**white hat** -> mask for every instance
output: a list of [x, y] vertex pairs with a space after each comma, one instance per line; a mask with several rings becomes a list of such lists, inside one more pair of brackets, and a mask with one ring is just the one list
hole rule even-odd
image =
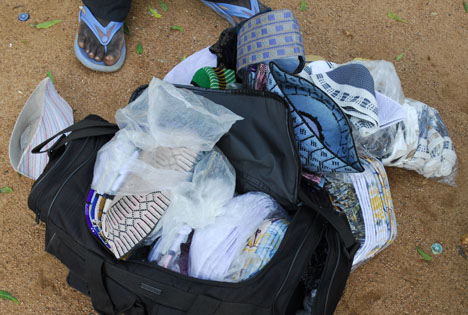
[[[49, 78], [46, 78], [40, 82], [27, 101], [16, 122], [10, 138], [9, 149], [9, 155], [10, 161], [14, 169], [19, 173], [35, 180], [38, 178], [48, 163], [48, 154], [31, 154], [33, 148], [60, 131], [73, 124], [73, 112], [71, 108], [63, 98], [58, 94]], [[50, 143], [42, 149], [46, 150], [54, 143]]]

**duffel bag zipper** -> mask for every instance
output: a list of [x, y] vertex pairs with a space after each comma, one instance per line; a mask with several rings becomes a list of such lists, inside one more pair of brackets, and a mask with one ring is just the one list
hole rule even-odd
[[260, 91], [248, 89], [240, 89], [218, 90], [209, 89], [205, 88], [195, 87], [180, 85], [176, 85], [177, 87], [192, 90], [209, 91], [210, 93], [237, 94], [252, 96], [264, 97], [267, 96], [276, 99], [281, 102], [284, 106], [288, 113], [288, 119], [287, 123], [288, 127], [290, 142], [290, 148], [295, 158], [296, 164], [296, 168], [298, 173], [296, 179], [296, 189], [294, 199], [297, 200], [298, 198], [298, 192], [300, 188], [300, 184], [302, 175], [302, 170], [300, 158], [296, 146], [296, 140], [293, 129], [292, 124], [292, 119], [290, 113], [289, 105], [285, 101], [283, 98], [278, 95], [271, 92], [265, 91]]
[[339, 238], [335, 237], [335, 244], [337, 247], [338, 248], [335, 262], [335, 266], [333, 271], [332, 276], [330, 279], [328, 289], [327, 287], [327, 292], [325, 300], [325, 308], [323, 309], [327, 310], [328, 309], [328, 305], [330, 293], [332, 286], [332, 284], [336, 275], [338, 269], [340, 257], [341, 257], [341, 244]]
[[[296, 183], [296, 187], [294, 199], [297, 200], [299, 191], [302, 174], [302, 170], [300, 158], [297, 150], [296, 141], [292, 125], [292, 118], [291, 118], [289, 106], [284, 99], [278, 95], [271, 92], [265, 91], [260, 91], [249, 89], [242, 88], [241, 89], [215, 90], [211, 89], [178, 84], [174, 85], [179, 88], [183, 88], [189, 90], [195, 90], [208, 92], [213, 93], [233, 94], [234, 95], [239, 94], [243, 95], [263, 97], [267, 96], [279, 100], [283, 104], [288, 113], [288, 122], [287, 120], [290, 142], [290, 149], [295, 157], [297, 173]], [[141, 93], [140, 91], [136, 96], [135, 94], [136, 90], [130, 99], [130, 102], [137, 98]], [[148, 85], [142, 85], [137, 90], [143, 91], [148, 88]]]
[[[65, 185], [67, 184], [71, 177], [73, 177], [77, 171], [78, 171], [96, 155], [96, 152], [95, 152], [91, 155], [74, 170], [65, 180], [59, 188], [55, 194], [49, 207], [47, 214], [47, 222], [48, 224], [50, 218], [51, 210], [58, 196]], [[84, 147], [87, 145], [88, 140], [87, 138], [85, 142], [84, 142], [82, 147], [77, 156], [82, 152]], [[95, 145], [93, 149], [96, 147], [96, 142]]]
[[273, 310], [274, 314], [278, 314], [277, 313], [274, 306], [279, 295], [285, 285], [288, 278], [295, 264], [297, 258], [310, 234], [312, 229], [308, 229], [308, 230], [304, 238], [303, 238], [299, 247], [296, 251], [293, 259], [288, 269], [286, 276], [285, 276], [281, 285], [274, 298], [273, 303]]
[[[42, 176], [39, 180], [35, 182], [31, 190], [30, 194], [34, 194], [36, 189], [44, 179], [45, 178], [49, 176], [57, 167], [57, 166], [61, 161], [69, 150], [70, 146], [67, 146], [66, 148], [60, 157], [55, 163], [47, 172], [47, 173]], [[40, 210], [38, 210], [38, 206], [39, 198], [37, 197], [33, 199], [35, 199], [36, 200], [35, 205], [33, 211], [34, 211], [36, 215], [35, 220], [38, 225], [40, 218]]]

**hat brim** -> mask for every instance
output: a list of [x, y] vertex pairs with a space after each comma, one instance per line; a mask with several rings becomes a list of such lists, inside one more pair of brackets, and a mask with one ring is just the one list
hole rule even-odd
[[40, 175], [48, 162], [48, 158], [47, 154], [32, 154], [31, 150], [36, 146], [65, 128], [73, 124], [73, 112], [71, 108], [63, 98], [59, 96], [52, 83], [50, 78], [44, 78], [39, 84], [30, 96], [24, 106], [15, 124], [10, 138], [9, 149], [9, 156], [12, 167], [19, 173], [33, 179], [37, 179]]

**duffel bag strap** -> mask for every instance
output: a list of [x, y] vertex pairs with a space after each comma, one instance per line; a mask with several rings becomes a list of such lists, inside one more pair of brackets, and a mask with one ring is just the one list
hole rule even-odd
[[101, 257], [97, 255], [90, 251], [87, 251], [86, 263], [87, 281], [93, 306], [97, 311], [103, 314], [115, 314], [114, 306], [109, 296], [106, 288], [104, 284], [102, 272], [104, 261]]
[[155, 281], [128, 271], [111, 262], [107, 261], [101, 256], [90, 251], [74, 240], [64, 231], [59, 229], [57, 232], [65, 243], [82, 257], [86, 257], [86, 279], [94, 308], [104, 314], [115, 314], [115, 309], [104, 282], [106, 277], [138, 296], [146, 297], [154, 301], [155, 303], [195, 315], [201, 314], [206, 315], [212, 315], [217, 313], [266, 315], [271, 313], [270, 309], [250, 304], [225, 302], [202, 294], [191, 293], [160, 282]]
[[[83, 138], [94, 136], [111, 135], [116, 133], [119, 129], [117, 125], [111, 123], [104, 120], [98, 116], [94, 115], [89, 115], [84, 119], [78, 122], [59, 132], [53, 136], [44, 141], [31, 150], [32, 153], [44, 153], [58, 148], [73, 140]], [[59, 136], [67, 134], [65, 133], [71, 133], [66, 136], [62, 136], [52, 147], [45, 151], [41, 151], [41, 149], [53, 140]]]
[[352, 258], [359, 247], [359, 242], [355, 239], [347, 222], [341, 215], [333, 211], [331, 206], [329, 207], [324, 207], [323, 204], [325, 201], [318, 200], [314, 203], [310, 197], [303, 189], [299, 189], [299, 198], [307, 205], [311, 207], [315, 210], [324, 218], [330, 223], [339, 234], [341, 239], [351, 256]]

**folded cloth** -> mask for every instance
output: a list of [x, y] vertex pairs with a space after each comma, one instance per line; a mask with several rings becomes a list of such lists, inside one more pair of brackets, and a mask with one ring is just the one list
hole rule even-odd
[[[400, 84], [394, 68], [389, 68], [386, 62], [380, 61], [373, 61], [359, 62], [353, 61], [349, 63], [341, 65], [322, 60], [318, 60], [307, 64], [299, 75], [313, 82], [322, 88], [328, 95], [334, 99], [337, 103], [350, 117], [351, 123], [358, 129], [361, 136], [365, 137], [376, 132], [377, 128], [384, 128], [397, 123], [405, 118], [405, 113], [399, 102], [399, 97], [395, 100], [383, 93], [388, 93], [392, 96], [398, 95], [393, 90], [395, 87], [384, 82], [374, 80], [382, 77], [382, 72], [391, 76], [393, 84]], [[375, 72], [376, 78], [371, 72]]]
[[259, 90], [261, 91], [265, 90], [266, 86], [266, 81], [268, 70], [268, 65], [264, 64], [258, 64], [257, 69], [255, 74], [254, 87], [255, 90]]
[[223, 215], [216, 217], [214, 223], [200, 229], [196, 229], [192, 239], [189, 257], [189, 276], [204, 279], [217, 280], [221, 281], [225, 278], [230, 266], [235, 258], [241, 253], [249, 238], [267, 217], [272, 216], [276, 213], [285, 212], [282, 208], [276, 201], [266, 194], [259, 192], [251, 192], [232, 198], [224, 207]]
[[367, 136], [373, 133], [379, 129], [378, 107], [375, 97], [374, 83], [371, 75], [367, 69], [363, 66], [358, 64], [346, 64], [328, 72], [314, 75], [311, 76], [312, 82], [333, 98], [347, 115], [352, 123], [363, 136]]
[[358, 199], [356, 195], [356, 191], [354, 185], [339, 179], [333, 179], [327, 176], [324, 187], [327, 192], [335, 210], [346, 214], [353, 235], [363, 246], [365, 239], [365, 225], [361, 207]]
[[256, 231], [249, 239], [241, 254], [234, 260], [229, 269], [228, 274], [223, 281], [230, 282], [238, 282], [242, 280], [245, 280], [253, 276], [265, 266], [272, 258], [278, 249], [283, 239], [289, 224], [289, 219], [284, 219], [275, 218], [265, 220]]
[[337, 211], [345, 213], [348, 219], [354, 237], [359, 241], [361, 245], [356, 254], [353, 261], [353, 270], [391, 244], [395, 239], [397, 232], [397, 224], [388, 179], [383, 164], [379, 160], [365, 157], [361, 159], [361, 163], [364, 167], [365, 171], [361, 173], [341, 174], [335, 174], [326, 176], [326, 182], [324, 188], [328, 193], [332, 204]]
[[[9, 156], [11, 164], [18, 173], [35, 180], [39, 177], [49, 161], [48, 154], [32, 154], [31, 150], [35, 147], [62, 130], [73, 124], [73, 112], [71, 108], [67, 103], [57, 92], [52, 82], [49, 78], [45, 78], [39, 84], [28, 99], [19, 115], [12, 132], [9, 144]], [[52, 146], [54, 142], [51, 142], [42, 149], [46, 150]]]
[[198, 51], [186, 58], [178, 64], [166, 74], [163, 80], [173, 84], [190, 85], [191, 80], [198, 69], [205, 66], [212, 67], [217, 67], [217, 59], [216, 55], [210, 52], [209, 47], [207, 47], [199, 51]]
[[102, 232], [100, 217], [106, 201], [105, 197], [99, 194], [91, 188], [86, 199], [85, 208], [85, 216], [88, 227], [93, 234], [109, 249], [109, 245]]

